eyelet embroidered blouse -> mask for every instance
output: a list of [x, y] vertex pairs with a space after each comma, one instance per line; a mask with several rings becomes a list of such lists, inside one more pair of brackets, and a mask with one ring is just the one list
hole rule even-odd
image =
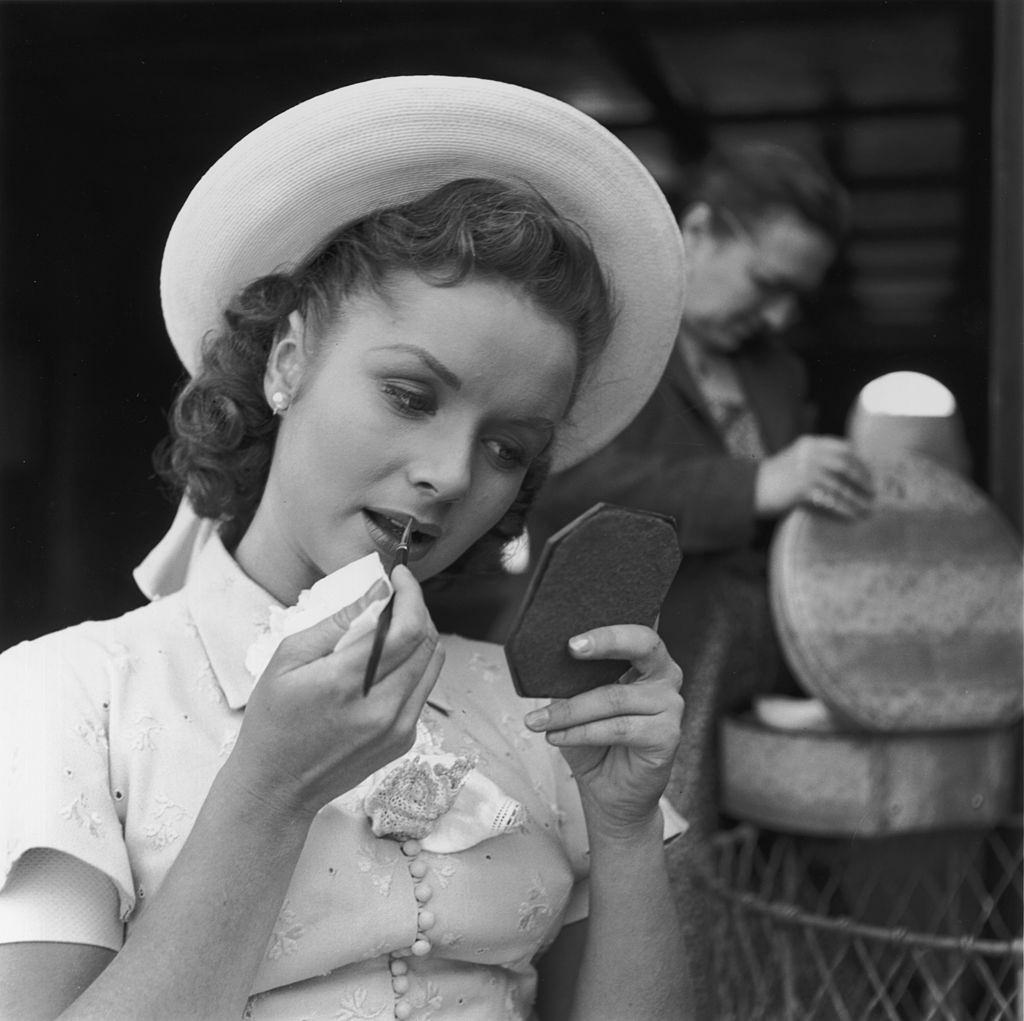
[[[523, 715], [541, 703], [516, 696], [499, 646], [445, 636], [446, 664], [421, 720], [447, 752], [472, 756], [481, 772], [526, 808], [525, 826], [451, 855], [425, 852], [416, 842], [376, 838], [365, 815], [328, 804], [314, 820], [266, 950], [245, 1016], [257, 1019], [309, 1018], [497, 1021], [530, 1017], [536, 982], [533, 962], [564, 925], [586, 915], [586, 838], [578, 792], [561, 754], [523, 726]], [[243, 667], [246, 650], [266, 627], [273, 599], [244, 575], [217, 539], [208, 541], [184, 590], [111, 621], [89, 622], [10, 649], [0, 655], [0, 759], [4, 794], [0, 815], [0, 878], [19, 875], [14, 863], [29, 849], [54, 849], [92, 867], [114, 884], [120, 915], [74, 922], [51, 910], [3, 911], [6, 891], [0, 892], [0, 939], [90, 942], [117, 950], [153, 897], [189, 832], [213, 779], [230, 752], [255, 680]]]

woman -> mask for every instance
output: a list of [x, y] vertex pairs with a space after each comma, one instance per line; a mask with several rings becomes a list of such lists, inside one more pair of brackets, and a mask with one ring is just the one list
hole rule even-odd
[[[463, 79], [413, 78], [361, 83], [298, 105], [244, 138], [203, 177], [177, 217], [165, 252], [161, 284], [167, 328], [192, 378], [177, 399], [165, 464], [187, 496], [173, 528], [138, 575], [154, 602], [115, 621], [87, 624], [8, 650], [0, 664], [10, 757], [5, 807], [7, 883], [0, 897], [0, 993], [6, 1017], [499, 1018], [665, 1018], [685, 1016], [685, 972], [663, 857], [660, 800], [679, 738], [679, 672], [650, 628], [620, 625], [577, 636], [572, 655], [630, 660], [629, 681], [549, 706], [515, 697], [499, 648], [435, 633], [418, 584], [522, 528], [524, 511], [548, 469], [577, 461], [628, 421], [655, 383], [676, 330], [681, 246], [663, 198], [637, 161], [599, 125], [563, 104], [512, 86]], [[410, 564], [314, 614], [315, 593], [380, 554], [389, 560], [411, 518]], [[393, 617], [370, 688], [364, 689], [374, 618], [393, 586]], [[291, 606], [317, 621], [277, 642]]]

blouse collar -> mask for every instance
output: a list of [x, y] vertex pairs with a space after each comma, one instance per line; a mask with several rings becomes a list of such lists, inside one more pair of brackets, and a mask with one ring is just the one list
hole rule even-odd
[[247, 651], [254, 641], [268, 630], [271, 609], [282, 604], [246, 575], [224, 547], [220, 538], [214, 533], [198, 554], [185, 585], [185, 598], [216, 677], [230, 707], [238, 710], [246, 705], [257, 679], [250, 674], [245, 665]]

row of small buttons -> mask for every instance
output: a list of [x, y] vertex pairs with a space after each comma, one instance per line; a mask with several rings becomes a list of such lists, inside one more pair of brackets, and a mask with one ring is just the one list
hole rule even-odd
[[[411, 955], [421, 957], [431, 952], [431, 944], [426, 935], [435, 923], [435, 914], [425, 907], [433, 895], [433, 890], [429, 883], [424, 881], [428, 871], [427, 863], [420, 858], [421, 848], [419, 841], [412, 839], [403, 842], [401, 846], [402, 853], [408, 858], [408, 870], [414, 882], [413, 893], [418, 903], [417, 936], [409, 949], [391, 952], [389, 965], [394, 993], [401, 997], [409, 990], [408, 964], [403, 958]], [[407, 999], [397, 999], [393, 1014], [398, 1021], [406, 1021], [411, 1017], [413, 1006]]]

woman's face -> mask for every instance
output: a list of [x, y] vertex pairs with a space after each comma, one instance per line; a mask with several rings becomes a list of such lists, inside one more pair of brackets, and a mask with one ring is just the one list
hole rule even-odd
[[279, 342], [268, 369], [267, 389], [293, 393], [293, 401], [282, 417], [268, 482], [254, 522], [239, 548], [260, 582], [286, 601], [324, 574], [376, 550], [388, 558], [409, 515], [416, 518], [408, 565], [421, 580], [446, 567], [501, 518], [517, 494], [529, 463], [546, 449], [566, 411], [576, 365], [575, 345], [569, 330], [542, 313], [517, 288], [499, 281], [474, 280], [452, 287], [434, 287], [410, 272], [392, 276], [386, 299], [370, 292], [354, 296], [322, 339], [315, 357], [296, 316], [289, 334]]

